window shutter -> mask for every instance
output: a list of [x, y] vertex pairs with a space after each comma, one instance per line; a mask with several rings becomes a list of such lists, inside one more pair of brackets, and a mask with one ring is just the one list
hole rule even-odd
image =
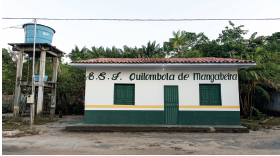
[[210, 105], [221, 105], [221, 96], [220, 89], [220, 85], [209, 85], [210, 89], [211, 100], [210, 101]]
[[200, 105], [209, 105], [210, 103], [209, 87], [208, 85], [200, 85]]
[[220, 84], [201, 84], [199, 85], [200, 95], [200, 105], [221, 105], [221, 89]]
[[115, 84], [114, 95], [114, 104], [127, 105], [134, 105], [135, 88], [134, 84]]
[[114, 95], [115, 93], [114, 98], [114, 103], [117, 104], [123, 104], [124, 102], [124, 86], [122, 85], [115, 85], [115, 88]]
[[133, 105], [134, 103], [134, 85], [126, 85], [125, 88], [126, 93], [125, 94], [124, 104], [129, 105]]

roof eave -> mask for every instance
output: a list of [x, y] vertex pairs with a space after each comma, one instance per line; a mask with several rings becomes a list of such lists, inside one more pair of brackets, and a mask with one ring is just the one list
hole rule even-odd
[[150, 63], [143, 64], [145, 63], [137, 64], [119, 64], [113, 63], [115, 64], [93, 63], [70, 63], [71, 66], [78, 68], [248, 68], [256, 65], [256, 63], [187, 63], [189, 64], [183, 63], [165, 63], [159, 64], [161, 63], [153, 64], [148, 64]]

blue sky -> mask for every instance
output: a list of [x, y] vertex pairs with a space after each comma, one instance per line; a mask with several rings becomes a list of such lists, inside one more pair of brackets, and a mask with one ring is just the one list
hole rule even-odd
[[[280, 4], [279, 0], [205, 0], [137, 0], [50, 0], [46, 1], [36, 0], [2, 0], [2, 17], [46, 18], [102, 18], [110, 19], [114, 18], [143, 19], [189, 19], [198, 18], [202, 19], [215, 18], [280, 18], [280, 12], [279, 8]], [[216, 39], [223, 29], [229, 25], [228, 21], [195, 21], [173, 22], [150, 22], [108, 21], [54, 21], [38, 20], [38, 23], [51, 27], [56, 30], [53, 40], [53, 45], [65, 52], [68, 53], [77, 45], [81, 49], [84, 45], [88, 48], [95, 46], [111, 47], [114, 46], [121, 48], [125, 45], [130, 47], [146, 45], [149, 40], [162, 44], [172, 37], [172, 31], [183, 30], [198, 33], [203, 32], [211, 39]], [[244, 29], [250, 32], [244, 37], [249, 38], [252, 33], [258, 32], [258, 35], [271, 35], [272, 33], [280, 31], [280, 20], [275, 21], [233, 21], [236, 26], [245, 25]], [[24, 29], [2, 29], [1, 36], [1, 44], [2, 48], [8, 48], [7, 43], [24, 43]], [[33, 20], [2, 20], [1, 27], [3, 28], [31, 22]], [[66, 57], [65, 61], [70, 61]]]

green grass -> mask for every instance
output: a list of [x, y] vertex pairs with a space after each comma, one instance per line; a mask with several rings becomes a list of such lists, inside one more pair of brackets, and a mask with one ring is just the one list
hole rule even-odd
[[271, 119], [266, 122], [261, 124], [260, 122], [263, 121], [269, 117], [265, 117], [267, 118], [263, 118], [259, 120], [253, 119], [241, 119], [241, 122], [242, 126], [248, 127], [247, 128], [255, 131], [263, 128], [266, 129], [270, 129], [275, 126], [279, 126], [280, 124], [280, 119], [279, 117], [275, 117]]
[[16, 129], [21, 130], [25, 129], [25, 125], [21, 125], [9, 124], [5, 124], [3, 126], [2, 124], [2, 129], [3, 131], [7, 131], [18, 130]]
[[23, 118], [21, 117], [15, 117], [17, 118], [10, 117], [6, 117], [1, 120], [7, 120], [9, 122], [22, 122], [23, 120]]
[[[30, 119], [25, 121], [23, 117], [15, 117], [17, 118], [10, 117], [6, 117], [2, 119], [2, 123], [6, 123], [4, 124], [2, 124], [2, 130], [6, 131], [15, 130], [20, 130], [24, 131], [25, 129], [29, 129], [30, 123]], [[33, 125], [38, 125], [47, 123], [57, 121], [54, 119], [49, 118], [51, 117], [45, 116], [37, 116], [36, 120], [35, 118], [34, 121]]]
[[50, 122], [52, 122], [56, 121], [56, 120], [49, 117], [42, 117], [44, 118], [40, 118], [34, 119], [34, 123], [37, 124], [42, 124]]
[[[39, 131], [41, 131], [34, 128], [31, 131], [30, 128], [30, 118], [16, 117], [17, 118], [9, 117], [3, 117], [2, 120], [2, 129], [3, 131], [7, 131], [18, 130], [23, 132], [18, 134], [17, 134], [13, 136], [4, 136], [7, 137], [18, 137], [28, 135], [34, 135], [39, 134]], [[55, 119], [52, 119], [48, 116], [38, 115], [34, 120], [34, 124], [32, 125], [38, 125], [56, 121]]]

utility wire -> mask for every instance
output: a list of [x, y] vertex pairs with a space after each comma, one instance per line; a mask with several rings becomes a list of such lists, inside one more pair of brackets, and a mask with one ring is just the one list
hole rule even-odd
[[[25, 23], [23, 24], [22, 24], [14, 26], [3, 28], [2, 29], [17, 28], [15, 29], [24, 29], [21, 27], [22, 28], [18, 28], [18, 26], [22, 26], [23, 25], [27, 23]], [[30, 21], [30, 23], [31, 23], [31, 22]]]
[[[49, 18], [11, 18], [5, 17], [1, 19], [5, 19], [13, 20], [18, 19], [30, 19], [35, 20], [33, 19], [42, 20], [64, 20], [73, 21], [77, 20], [84, 21], [212, 21], [233, 20], [263, 20], [280, 20], [280, 18], [273, 18], [255, 19], [67, 19]], [[24, 24], [20, 24], [22, 25], [18, 25], [4, 28], [1, 29], [7, 29], [12, 28], [23, 29], [21, 28], [17, 28], [17, 26], [21, 26]]]
[[22, 28], [18, 28], [18, 26], [22, 26], [24, 24], [20, 24], [20, 25], [13, 26], [4, 28], [1, 29], [6, 29], [13, 28], [20, 29], [24, 29]]
[[72, 20], [89, 21], [212, 21], [233, 20], [264, 20], [280, 20], [280, 18], [271, 18], [255, 19], [68, 19], [52, 18], [11, 18], [5, 17], [1, 19], [29, 19], [46, 20]]

